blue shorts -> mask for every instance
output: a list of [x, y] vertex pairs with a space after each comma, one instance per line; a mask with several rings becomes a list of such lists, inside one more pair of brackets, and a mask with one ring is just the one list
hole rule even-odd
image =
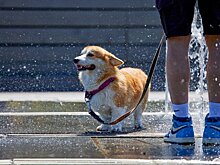
[[[194, 9], [196, 2], [196, 0], [156, 0], [156, 6], [159, 12], [161, 20], [162, 25], [165, 33], [167, 37], [178, 36], [183, 36], [190, 35], [191, 33], [191, 26], [193, 19], [194, 13]], [[220, 35], [220, 0], [198, 0], [198, 7], [202, 18], [202, 22], [204, 31], [204, 35]]]

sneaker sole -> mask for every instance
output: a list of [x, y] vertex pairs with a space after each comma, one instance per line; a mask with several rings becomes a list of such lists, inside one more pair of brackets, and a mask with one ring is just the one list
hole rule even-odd
[[189, 138], [164, 138], [164, 142], [170, 143], [181, 144], [194, 144], [195, 142], [195, 138], [191, 137]]

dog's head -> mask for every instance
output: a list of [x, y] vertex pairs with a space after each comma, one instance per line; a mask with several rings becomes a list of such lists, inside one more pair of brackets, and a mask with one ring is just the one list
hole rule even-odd
[[98, 46], [87, 46], [82, 50], [80, 55], [76, 57], [73, 61], [76, 67], [79, 72], [84, 71], [101, 71], [107, 68], [110, 69], [112, 69], [121, 65], [124, 63], [123, 61], [116, 57], [112, 54], [104, 49]]

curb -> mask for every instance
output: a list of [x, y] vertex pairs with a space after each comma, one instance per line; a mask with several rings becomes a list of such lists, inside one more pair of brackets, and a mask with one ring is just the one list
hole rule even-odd
[[[45, 101], [64, 102], [84, 102], [84, 92], [1, 92], [0, 95], [0, 101]], [[160, 92], [156, 92], [152, 91], [149, 96], [149, 101], [156, 101], [165, 100], [166, 96], [167, 98], [168, 96], [164, 91]], [[190, 92], [189, 95], [190, 100], [192, 101], [201, 100], [202, 95], [203, 96], [202, 100], [206, 101], [208, 100], [208, 96], [207, 92], [205, 92], [202, 94], [200, 94], [196, 92]]]

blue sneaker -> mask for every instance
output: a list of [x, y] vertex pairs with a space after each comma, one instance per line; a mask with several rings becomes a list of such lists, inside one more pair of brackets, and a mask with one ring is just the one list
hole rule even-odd
[[166, 134], [164, 138], [164, 142], [174, 143], [183, 144], [191, 144], [195, 143], [194, 132], [192, 124], [192, 119], [191, 117], [187, 118], [180, 118], [173, 115], [173, 125], [170, 131]]
[[205, 119], [205, 128], [203, 134], [203, 144], [205, 145], [220, 144], [220, 117], [210, 117], [209, 119], [208, 114]]

